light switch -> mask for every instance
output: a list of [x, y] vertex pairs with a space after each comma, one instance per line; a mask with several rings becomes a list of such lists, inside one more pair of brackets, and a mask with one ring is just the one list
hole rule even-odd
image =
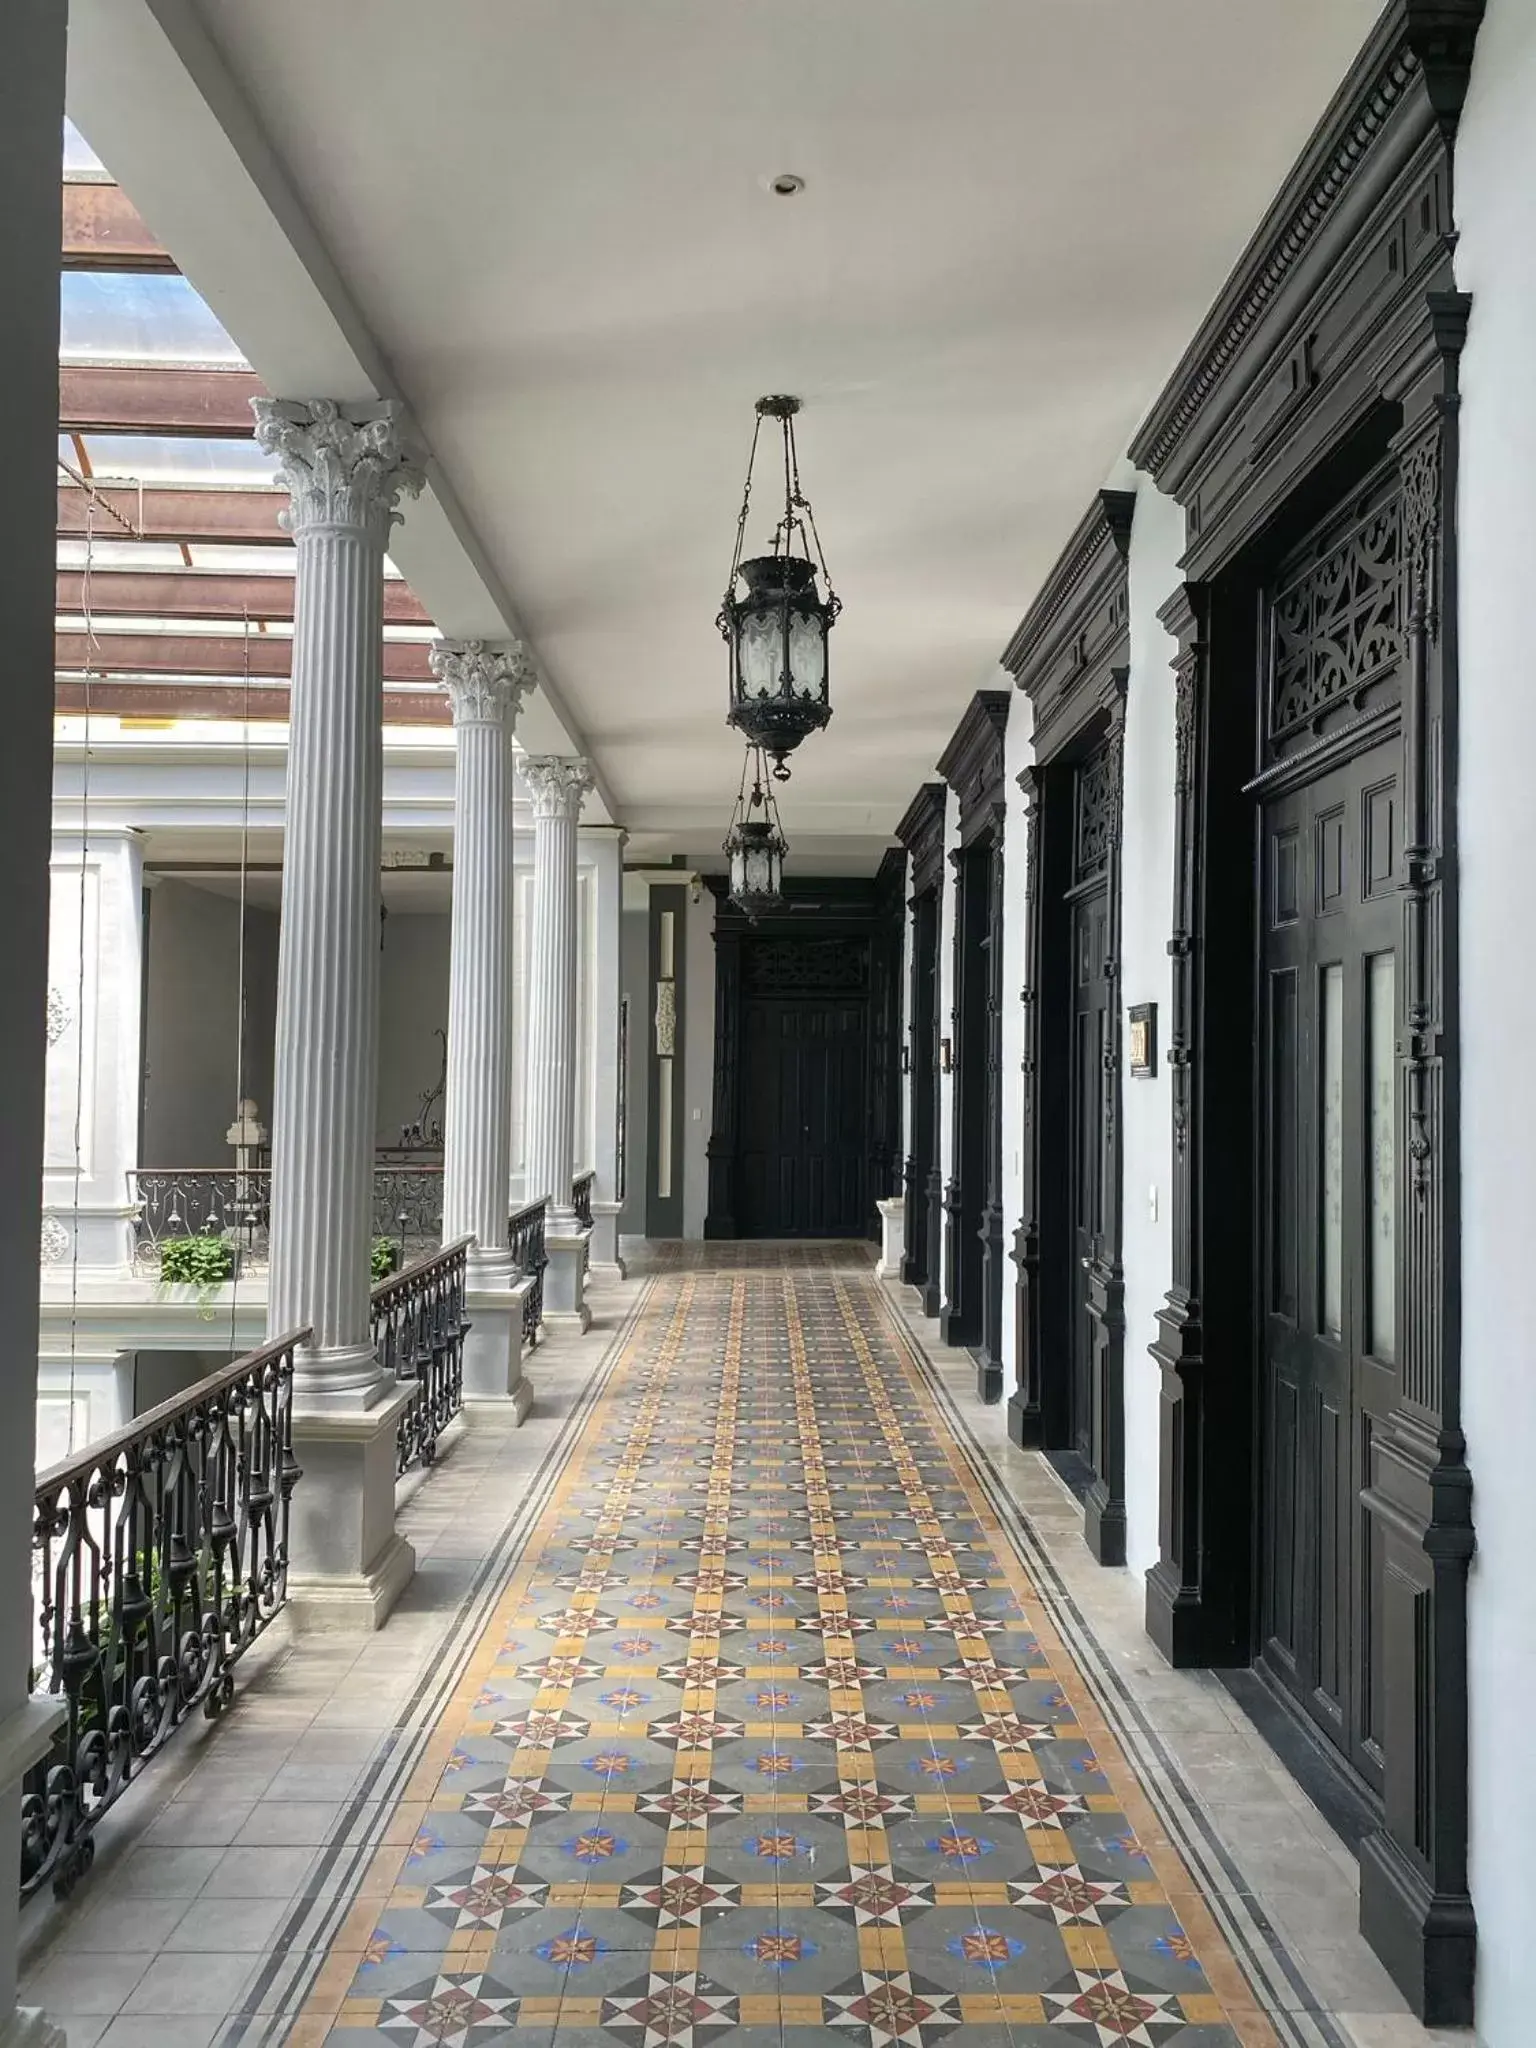
[[1155, 1223], [1158, 1217], [1158, 1185], [1154, 1183], [1149, 1186], [1148, 1197], [1149, 1216], [1151, 1221]]
[[698, 1106], [692, 1109], [692, 1121], [697, 1122], [701, 1121], [702, 1117], [702, 1111]]

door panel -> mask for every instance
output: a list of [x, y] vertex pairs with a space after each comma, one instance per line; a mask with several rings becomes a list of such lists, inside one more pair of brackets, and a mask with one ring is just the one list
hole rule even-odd
[[1111, 979], [1108, 974], [1109, 904], [1107, 884], [1100, 882], [1075, 895], [1071, 908], [1074, 1005], [1070, 1094], [1072, 1120], [1070, 1210], [1072, 1224], [1070, 1290], [1073, 1351], [1071, 1445], [1091, 1466], [1096, 1466], [1100, 1334], [1098, 1322], [1091, 1308], [1090, 1267], [1099, 1250], [1103, 1231], [1104, 1109], [1105, 1060], [1110, 1022]]
[[743, 1088], [740, 1118], [740, 1230], [747, 1236], [776, 1237], [860, 1235], [865, 1227], [866, 1134], [864, 1129], [867, 1005], [863, 998], [753, 997], [744, 1002], [742, 1021]]
[[1369, 1484], [1372, 1436], [1392, 1405], [1395, 1340], [1395, 1179], [1398, 891], [1397, 743], [1394, 739], [1264, 807], [1260, 1083], [1263, 1486], [1262, 1657], [1308, 1715], [1368, 1781], [1379, 1782], [1379, 1709], [1372, 1680], [1379, 1635], [1377, 1577], [1363, 1492]]

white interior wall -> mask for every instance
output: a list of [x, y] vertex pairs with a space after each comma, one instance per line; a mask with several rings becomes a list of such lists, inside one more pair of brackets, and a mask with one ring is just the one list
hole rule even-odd
[[[1014, 688], [1005, 737], [1004, 899], [1001, 1032], [1001, 1146], [1004, 1267], [1002, 1329], [1003, 1388], [1005, 1402], [1017, 1384], [1017, 1320], [1015, 1312], [1016, 1267], [1010, 1255], [1023, 1204], [1022, 1106], [1023, 1008], [1018, 998], [1024, 981], [1027, 932], [1026, 805], [1017, 778], [1032, 759], [1033, 708], [1026, 694]], [[1013, 687], [1013, 677], [1001, 672], [995, 687]]]
[[702, 1238], [708, 1195], [707, 1147], [712, 1123], [715, 1019], [715, 950], [713, 933], [716, 905], [712, 894], [703, 890], [699, 903], [689, 903], [685, 925], [684, 980], [682, 999], [684, 1018], [683, 1084], [685, 1093], [683, 1153], [684, 1237], [692, 1239]]
[[1536, 1065], [1531, 1061], [1529, 1019], [1536, 996], [1536, 954], [1528, 942], [1528, 879], [1536, 869], [1536, 809], [1531, 800], [1531, 764], [1536, 758], [1536, 693], [1531, 684], [1530, 578], [1536, 554], [1536, 376], [1536, 14], [1527, 0], [1489, 0], [1457, 147], [1457, 277], [1474, 301], [1462, 370], [1461, 457], [1458, 492], [1460, 683], [1459, 787], [1462, 1082], [1462, 1350], [1466, 1431], [1478, 1544], [1470, 1585], [1471, 1886], [1479, 1924], [1477, 2031], [1489, 2048], [1520, 2048], [1531, 2039], [1530, 1926], [1536, 1891], [1530, 1848], [1536, 1837], [1536, 1772], [1529, 1767], [1530, 1701], [1536, 1689], [1536, 1608], [1530, 1582], [1530, 1492], [1536, 1461], [1536, 1374], [1531, 1370], [1528, 1277], [1536, 1218], [1530, 1163], [1536, 1152]]
[[1173, 642], [1156, 615], [1179, 583], [1178, 561], [1184, 546], [1184, 513], [1145, 477], [1138, 482], [1129, 558], [1130, 671], [1127, 688], [1121, 866], [1121, 996], [1125, 1007], [1150, 1001], [1157, 1005], [1157, 1070], [1154, 1079], [1133, 1079], [1129, 1073], [1129, 1020], [1122, 1017], [1123, 1252], [1126, 1326], [1124, 1378], [1128, 1566], [1139, 1573], [1152, 1566], [1158, 1555], [1159, 1374], [1147, 1348], [1157, 1336], [1156, 1316], [1171, 1283], [1171, 1094], [1166, 1058], [1171, 996], [1171, 966], [1166, 949], [1172, 914], [1175, 744]]

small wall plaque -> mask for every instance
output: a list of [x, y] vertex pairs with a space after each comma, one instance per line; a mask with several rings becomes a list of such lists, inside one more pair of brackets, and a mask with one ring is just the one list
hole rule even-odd
[[1133, 1078], [1155, 1078], [1157, 1067], [1156, 1003], [1132, 1005], [1129, 1010], [1129, 1036], [1128, 1059], [1130, 1073]]

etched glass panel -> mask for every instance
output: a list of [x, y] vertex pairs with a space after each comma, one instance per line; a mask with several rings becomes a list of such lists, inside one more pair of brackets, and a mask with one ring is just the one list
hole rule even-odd
[[1372, 956], [1367, 963], [1368, 1219], [1368, 1348], [1375, 1357], [1388, 1362], [1395, 1360], [1395, 1244], [1396, 1140], [1395, 957], [1391, 952]]
[[1337, 1337], [1342, 1334], [1343, 1258], [1343, 1069], [1344, 1055], [1343, 970], [1339, 964], [1326, 966], [1321, 974], [1319, 1034], [1320, 1050], [1319, 1267], [1321, 1327], [1326, 1334]]

